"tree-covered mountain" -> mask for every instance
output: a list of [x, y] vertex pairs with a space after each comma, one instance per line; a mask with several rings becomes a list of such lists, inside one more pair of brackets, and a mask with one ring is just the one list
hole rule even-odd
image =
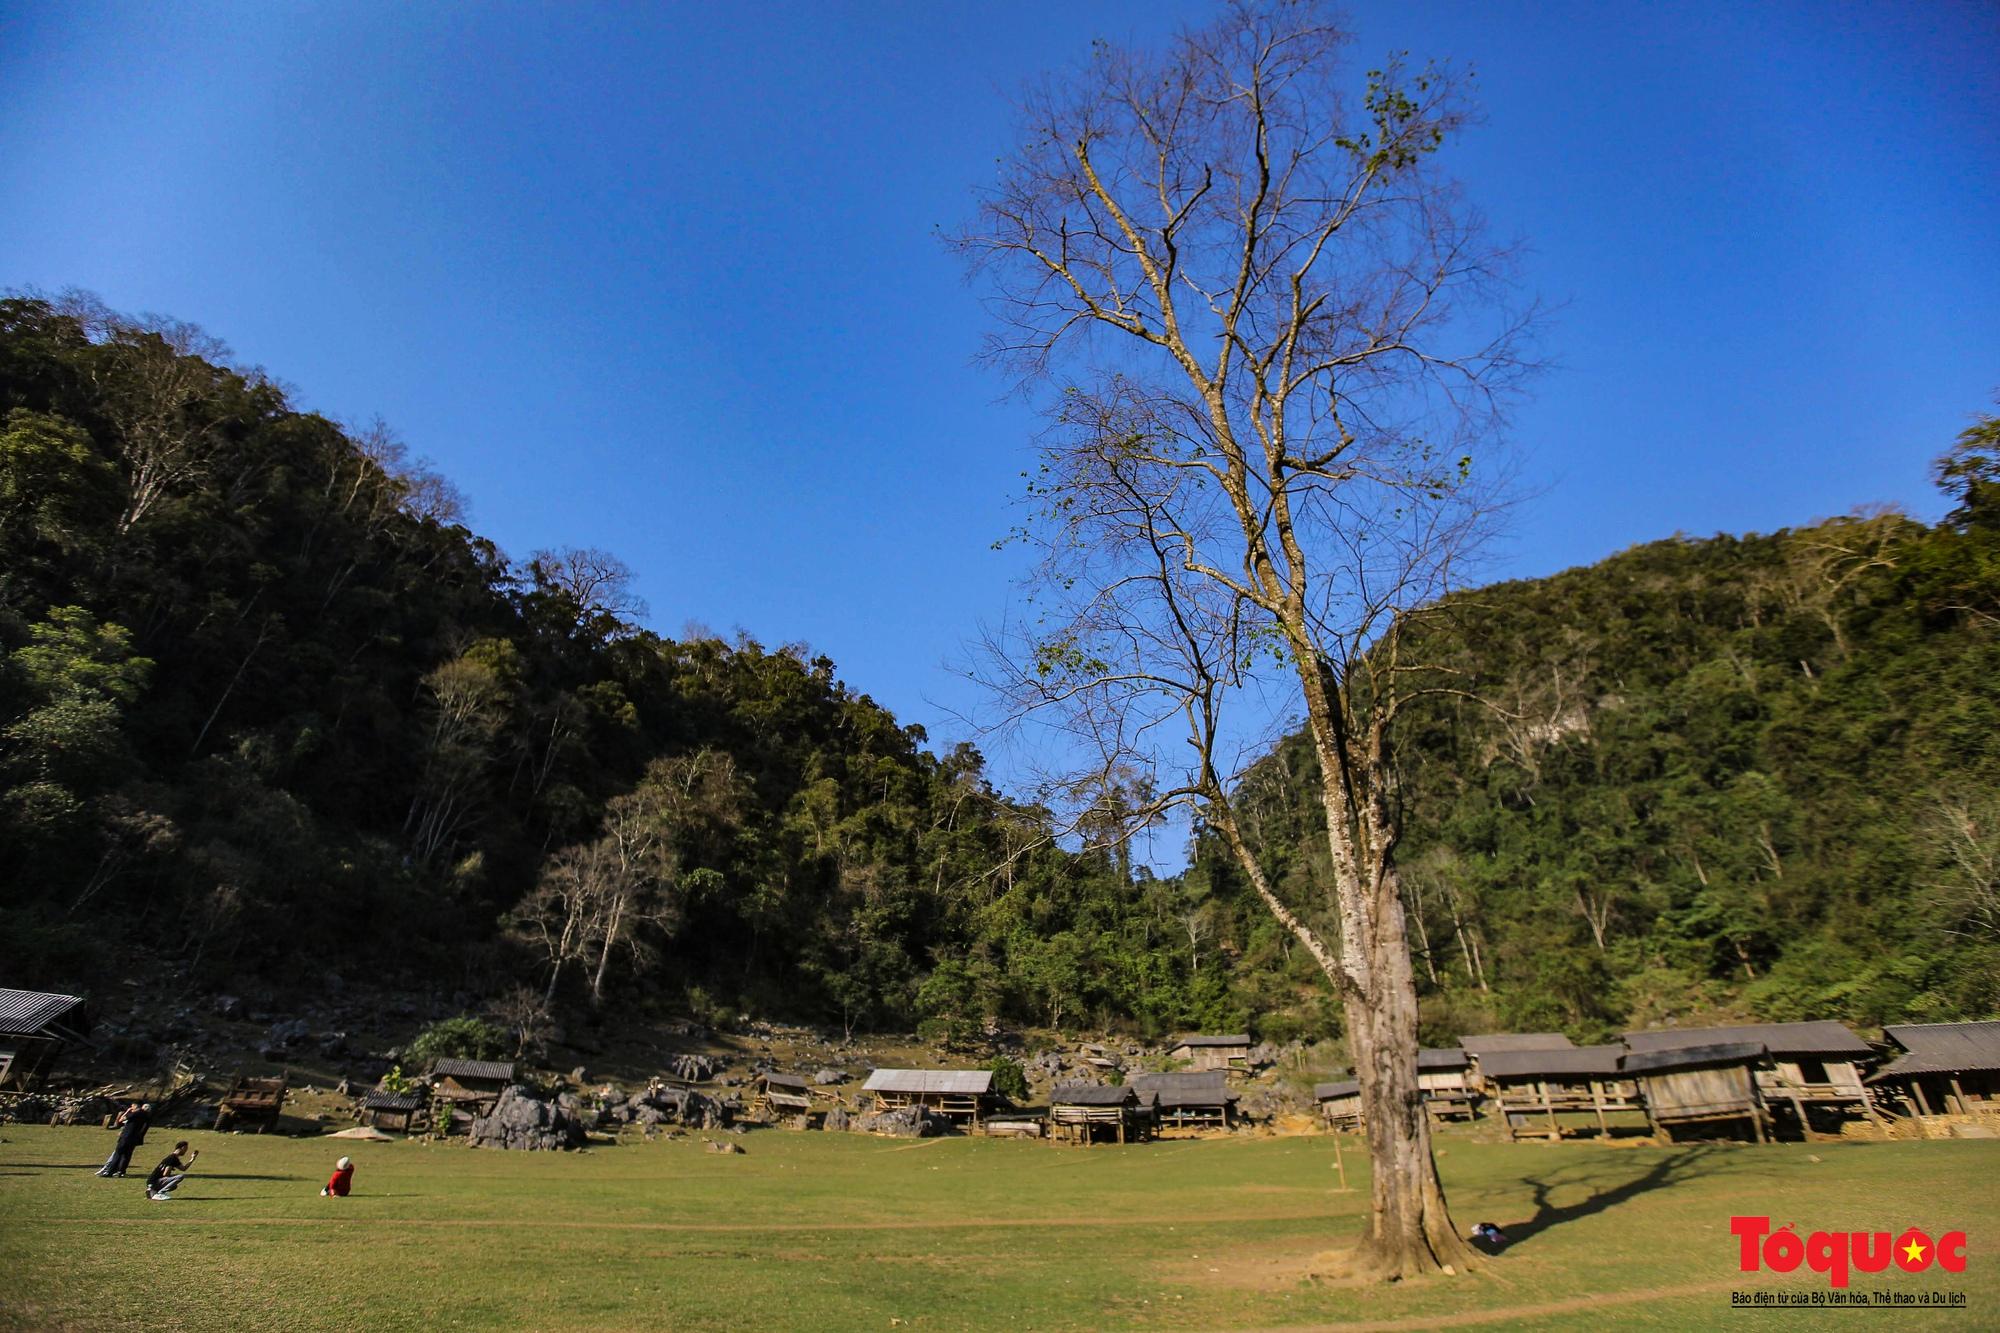
[[[186, 325], [120, 318], [85, 298], [0, 300], [0, 956], [8, 983], [92, 992], [150, 962], [206, 986], [250, 972], [272, 986], [317, 984], [328, 972], [475, 995], [512, 1013], [738, 1008], [835, 1025], [974, 1028], [986, 1017], [1056, 1026], [1254, 1027], [1266, 1036], [1334, 1035], [1338, 1020], [1314, 969], [1201, 836], [1187, 874], [1157, 879], [1116, 851], [1066, 850], [1045, 813], [996, 792], [971, 746], [940, 755], [807, 649], [645, 631], [617, 559], [583, 547], [511, 559], [463, 525], [459, 498], [380, 426], [357, 429], [293, 408], [285, 389]], [[1439, 699], [1405, 735], [1403, 880], [1415, 906], [1430, 1035], [1509, 1023], [1593, 1033], [1700, 1010], [1877, 1021], [1990, 1014], [2000, 1002], [2000, 475], [1990, 425], [1948, 456], [1939, 476], [1959, 507], [1936, 528], [1886, 513], [1752, 538], [1659, 542], [1553, 578], [1491, 586], [1447, 603], [1465, 695]], [[1309, 747], [1292, 740], [1251, 771], [1240, 803], [1295, 902], [1324, 901], [1305, 822], [1316, 821]]]
[[[1553, 577], [1495, 585], [1451, 598], [1435, 621], [1458, 673], [1402, 737], [1403, 886], [1413, 917], [1428, 1036], [1512, 1026], [1594, 1035], [1701, 1014], [1735, 1012], [1775, 1020], [1830, 1016], [1866, 1024], [1991, 1016], [2000, 1006], [2000, 421], [1990, 418], [1967, 431], [1937, 472], [1956, 509], [1935, 528], [1890, 511], [1846, 517], [1763, 536], [1658, 541]], [[1240, 798], [1298, 901], [1320, 901], [1312, 748], [1293, 736], [1248, 774]], [[1221, 849], [1203, 844], [1194, 877], [1226, 885], [1235, 874]]]
[[1244, 1018], [1179, 928], [1178, 884], [1132, 877], [1118, 856], [1063, 851], [1042, 814], [1001, 798], [968, 745], [941, 756], [807, 649], [659, 636], [635, 626], [625, 568], [605, 553], [576, 548], [514, 561], [461, 524], [458, 497], [379, 426], [357, 430], [293, 408], [283, 387], [182, 324], [121, 318], [85, 297], [0, 301], [0, 894], [0, 948], [10, 983], [90, 990], [143, 955], [208, 983], [245, 969], [276, 981], [362, 974], [581, 1011], [636, 997], [864, 1025], [930, 1019], [958, 1028], [991, 1014], [1051, 1021], [1117, 1014], [1160, 1027]]

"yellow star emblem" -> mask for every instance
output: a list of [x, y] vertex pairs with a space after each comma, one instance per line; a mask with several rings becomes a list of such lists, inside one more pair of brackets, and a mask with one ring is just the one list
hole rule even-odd
[[1902, 1248], [1904, 1253], [1912, 1264], [1920, 1263], [1926, 1248], [1914, 1239]]

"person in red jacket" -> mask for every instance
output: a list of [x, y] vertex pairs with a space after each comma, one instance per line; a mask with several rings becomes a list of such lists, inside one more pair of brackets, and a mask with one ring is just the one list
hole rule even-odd
[[322, 1197], [347, 1197], [350, 1191], [354, 1168], [350, 1158], [343, 1156], [336, 1162], [336, 1169], [321, 1192]]

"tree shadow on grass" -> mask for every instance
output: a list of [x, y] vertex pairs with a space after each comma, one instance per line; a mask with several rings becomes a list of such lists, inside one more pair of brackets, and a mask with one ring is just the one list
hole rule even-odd
[[1558, 1175], [1530, 1183], [1536, 1210], [1532, 1218], [1503, 1226], [1510, 1247], [1522, 1244], [1551, 1228], [1600, 1213], [1650, 1191], [1674, 1185], [1699, 1173], [1701, 1166], [1726, 1149], [1697, 1144], [1660, 1158], [1642, 1175], [1597, 1192], [1576, 1203], [1558, 1206], [1551, 1203], [1552, 1194], [1565, 1185], [1584, 1185], [1587, 1178]]

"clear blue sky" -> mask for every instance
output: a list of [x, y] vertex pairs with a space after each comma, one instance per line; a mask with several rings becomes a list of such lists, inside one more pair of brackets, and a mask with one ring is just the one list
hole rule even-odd
[[[1008, 525], [1031, 418], [973, 363], [985, 316], [932, 230], [958, 221], [1009, 140], [1007, 96], [1036, 71], [1073, 60], [1093, 35], [1140, 39], [1208, 9], [1193, 3], [640, 5], [0, 3], [0, 286], [90, 287], [118, 307], [199, 321], [332, 416], [386, 418], [470, 495], [474, 525], [516, 556], [560, 543], [608, 547], [633, 564], [661, 631], [695, 622], [826, 651], [849, 682], [946, 740], [970, 691], [941, 668], [976, 622], [1004, 604], [1010, 559], [988, 548]], [[1768, 529], [1884, 500], [1936, 515], [1924, 467], [2000, 386], [2000, 5], [1369, 4], [1352, 10], [1363, 62], [1397, 48], [1476, 64], [1488, 120], [1459, 151], [1458, 168], [1499, 228], [1531, 242], [1531, 287], [1565, 306], [1550, 344], [1562, 363], [1518, 421], [1536, 499], [1520, 513], [1503, 572], [1545, 573], [1667, 534]]]

